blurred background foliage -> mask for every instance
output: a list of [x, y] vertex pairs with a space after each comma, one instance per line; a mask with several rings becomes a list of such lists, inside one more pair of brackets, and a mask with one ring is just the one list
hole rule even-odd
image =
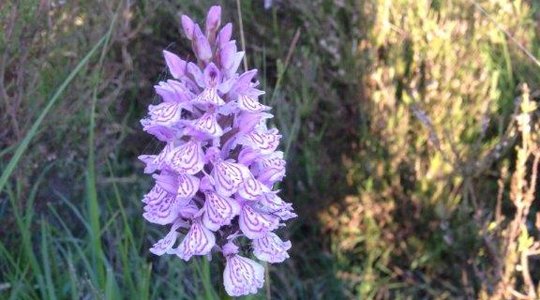
[[[426, 1], [387, 0], [241, 1], [218, 1], [224, 8], [224, 20], [234, 22], [236, 39], [240, 41], [239, 15], [246, 42], [248, 67], [257, 69], [266, 94], [261, 101], [273, 107], [274, 122], [284, 135], [282, 146], [287, 155], [288, 173], [281, 195], [295, 205], [299, 218], [289, 224], [289, 237], [294, 242], [289, 261], [270, 267], [269, 285], [254, 299], [441, 299], [470, 298], [485, 299], [538, 298], [540, 240], [536, 173], [540, 158], [537, 102], [540, 97], [539, 29], [540, 4], [534, 1], [477, 0]], [[152, 256], [147, 250], [162, 234], [162, 228], [148, 225], [141, 216], [141, 197], [151, 186], [136, 156], [158, 150], [160, 144], [142, 131], [139, 124], [148, 104], [158, 102], [151, 86], [168, 76], [160, 51], [165, 48], [189, 58], [188, 44], [179, 32], [178, 14], [187, 13], [201, 20], [206, 9], [216, 1], [149, 0], [78, 1], [12, 0], [0, 2], [0, 220], [0, 299], [121, 299], [217, 299], [225, 297], [220, 281], [223, 264], [198, 259], [186, 264], [174, 258]]]

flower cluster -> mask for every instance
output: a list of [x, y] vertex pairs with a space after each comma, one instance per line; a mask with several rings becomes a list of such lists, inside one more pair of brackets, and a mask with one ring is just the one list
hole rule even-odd
[[141, 121], [144, 130], [165, 143], [163, 150], [157, 155], [143, 155], [138, 158], [146, 164], [145, 173], [153, 173], [156, 184], [144, 198], [144, 218], [152, 223], [171, 226], [169, 233], [149, 250], [156, 255], [174, 254], [186, 261], [195, 256], [211, 256], [211, 252], [221, 252], [225, 258], [224, 283], [226, 292], [232, 296], [247, 295], [262, 287], [264, 280], [264, 267], [252, 259], [240, 256], [240, 248], [251, 249], [256, 258], [271, 263], [281, 262], [289, 257], [287, 251], [291, 246], [291, 242], [281, 240], [273, 231], [284, 224], [281, 222], [297, 216], [289, 203], [284, 202], [273, 188], [285, 175], [285, 163], [282, 152], [276, 151], [281, 137], [277, 129], [267, 127], [266, 121], [274, 116], [268, 112], [270, 108], [260, 103], [258, 97], [265, 93], [257, 88], [259, 82], [253, 81], [257, 70], [249, 70], [240, 75], [237, 71], [245, 53], [237, 51], [236, 41], [232, 40], [232, 24], [228, 23], [220, 29], [221, 10], [220, 6], [212, 6], [207, 15], [204, 31], [190, 17], [182, 16], [181, 23], [186, 36], [191, 42], [196, 58], [196, 62], [188, 62], [168, 51], [163, 52], [167, 66], [173, 78], [155, 85], [156, 93], [164, 100], [159, 105], [149, 105], [149, 116]]

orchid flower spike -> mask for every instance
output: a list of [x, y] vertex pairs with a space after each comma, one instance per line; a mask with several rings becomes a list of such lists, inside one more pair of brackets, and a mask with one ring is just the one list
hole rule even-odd
[[274, 231], [285, 226], [283, 222], [296, 216], [291, 205], [280, 198], [275, 187], [285, 176], [285, 162], [283, 152], [278, 151], [281, 136], [278, 130], [267, 126], [267, 120], [273, 118], [269, 107], [259, 102], [259, 97], [265, 93], [257, 87], [256, 70], [248, 70], [240, 74], [238, 69], [245, 53], [237, 50], [236, 41], [231, 40], [233, 24], [229, 23], [221, 28], [221, 6], [212, 6], [202, 28], [188, 16], [181, 16], [181, 24], [186, 36], [191, 42], [196, 61], [186, 61], [169, 51], [163, 51], [164, 59], [172, 78], [156, 85], [155, 90], [163, 102], [148, 107], [148, 116], [141, 121], [144, 130], [164, 143], [164, 147], [159, 153], [142, 155], [138, 158], [146, 165], [144, 172], [154, 175], [155, 185], [143, 198], [145, 219], [154, 224], [170, 226], [164, 238], [156, 242], [150, 250], [155, 255], [176, 255], [187, 262], [194, 256], [210, 256], [220, 253], [225, 257], [223, 280], [225, 290], [231, 297], [256, 293], [264, 284], [264, 266], [249, 257], [251, 251], [255, 258], [270, 263], [282, 262], [289, 257], [290, 242], [282, 240]]

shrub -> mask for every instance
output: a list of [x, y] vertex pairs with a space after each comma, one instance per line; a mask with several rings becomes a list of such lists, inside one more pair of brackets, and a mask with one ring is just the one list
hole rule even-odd
[[[359, 194], [349, 196], [343, 205], [333, 205], [321, 216], [333, 238], [335, 251], [342, 266], [340, 274], [359, 295], [384, 298], [398, 294], [447, 298], [452, 296], [495, 295], [502, 277], [501, 269], [505, 256], [503, 230], [515, 216], [515, 196], [508, 189], [515, 181], [526, 180], [533, 169], [525, 163], [532, 152], [522, 153], [521, 161], [515, 161], [516, 151], [511, 149], [516, 141], [522, 139], [514, 119], [521, 113], [518, 97], [514, 100], [518, 81], [523, 81], [531, 74], [525, 65], [531, 63], [514, 43], [530, 47], [534, 37], [529, 7], [521, 2], [511, 3], [495, 0], [477, 2], [461, 1], [373, 1], [366, 5], [366, 12], [373, 15], [369, 37], [359, 43], [372, 62], [363, 79], [368, 89], [369, 98], [363, 108], [368, 119], [364, 128], [357, 157], [351, 164], [348, 179], [350, 184], [357, 187]], [[508, 173], [519, 165], [523, 166], [517, 179], [509, 180]], [[526, 287], [520, 280], [510, 285], [518, 291]], [[526, 225], [527, 217], [521, 216], [520, 226]], [[538, 145], [531, 141], [529, 147], [535, 149]]]

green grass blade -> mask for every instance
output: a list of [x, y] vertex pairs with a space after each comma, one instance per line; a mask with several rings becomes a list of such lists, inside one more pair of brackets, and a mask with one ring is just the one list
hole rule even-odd
[[71, 82], [87, 63], [94, 54], [99, 48], [108, 38], [110, 34], [105, 34], [78, 64], [68, 76], [56, 91], [47, 104], [24, 138], [20, 144], [0, 177], [0, 193], [3, 189], [22, 156], [27, 149], [31, 141], [35, 137], [40, 126], [51, 109]]
[[105, 38], [104, 43], [96, 71], [94, 74], [94, 88], [92, 92], [92, 98], [89, 122], [88, 152], [87, 165], [86, 180], [87, 204], [89, 217], [91, 250], [93, 261], [96, 268], [99, 287], [103, 287], [107, 284], [107, 280], [105, 272], [105, 256], [103, 252], [101, 240], [100, 208], [98, 201], [96, 180], [95, 161], [95, 146], [94, 142], [95, 138], [95, 126], [97, 97], [98, 89], [102, 66], [110, 39], [112, 31], [118, 15], [118, 10], [112, 20]]
[[50, 235], [50, 231], [48, 230], [47, 223], [42, 218], [41, 225], [41, 255], [44, 273], [46, 287], [47, 289], [48, 299], [53, 299], [51, 300], [57, 299], [56, 296], [55, 287], [52, 279], [51, 264], [49, 258], [49, 246], [50, 244], [48, 240], [48, 236]]

